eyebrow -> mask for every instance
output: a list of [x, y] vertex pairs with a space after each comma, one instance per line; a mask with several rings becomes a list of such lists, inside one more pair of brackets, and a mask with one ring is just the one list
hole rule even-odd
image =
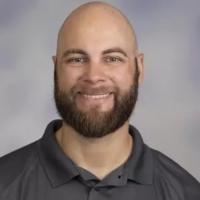
[[[65, 51], [64, 52], [62, 56], [62, 57], [66, 57], [70, 55], [71, 54], [81, 54], [85, 56], [89, 56], [87, 52], [81, 49], [71, 48], [73, 49], [68, 49]], [[111, 53], [120, 53], [124, 55], [126, 58], [127, 56], [127, 54], [122, 48], [118, 47], [115, 47], [107, 49], [102, 52], [103, 55]]]
[[103, 55], [111, 53], [120, 53], [124, 55], [126, 57], [127, 57], [127, 53], [122, 49], [119, 47], [113, 47], [115, 48], [111, 48], [103, 51]]
[[66, 57], [70, 55], [71, 54], [81, 54], [87, 56], [88, 56], [87, 52], [85, 52], [85, 51], [80, 49], [72, 48], [73, 49], [69, 49], [65, 51], [64, 52], [62, 56], [62, 57]]

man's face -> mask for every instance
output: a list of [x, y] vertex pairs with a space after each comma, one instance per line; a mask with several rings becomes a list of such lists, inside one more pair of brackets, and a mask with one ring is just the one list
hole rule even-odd
[[129, 39], [130, 35], [121, 27], [112, 23], [112, 28], [110, 23], [102, 23], [102, 19], [98, 21], [98, 19], [92, 21], [84, 20], [80, 23], [71, 21], [67, 24], [67, 28], [62, 31], [62, 41], [59, 46], [58, 53], [55, 63], [55, 86], [54, 90], [56, 106], [59, 113], [65, 122], [82, 135], [86, 137], [101, 137], [113, 132], [122, 126], [129, 118], [137, 100], [138, 86], [138, 82], [140, 71], [134, 49]]

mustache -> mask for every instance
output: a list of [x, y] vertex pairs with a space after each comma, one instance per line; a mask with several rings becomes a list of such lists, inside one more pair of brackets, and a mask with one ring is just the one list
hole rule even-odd
[[114, 87], [102, 86], [95, 87], [81, 86], [76, 86], [72, 87], [71, 91], [73, 95], [73, 96], [79, 94], [97, 95], [105, 94], [110, 93], [117, 93], [118, 89], [119, 88]]

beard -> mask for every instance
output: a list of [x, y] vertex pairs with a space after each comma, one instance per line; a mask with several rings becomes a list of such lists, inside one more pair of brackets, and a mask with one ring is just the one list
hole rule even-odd
[[[74, 91], [76, 91], [76, 86], [69, 91], [68, 93], [60, 89], [58, 83], [58, 79], [57, 72], [55, 66], [54, 77], [54, 97], [57, 110], [58, 113], [65, 123], [70, 126], [81, 135], [88, 138], [100, 138], [114, 132], [122, 126], [130, 118], [131, 114], [134, 109], [137, 99], [138, 95], [138, 84], [139, 72], [138, 67], [136, 61], [136, 71], [133, 78], [133, 81], [129, 89], [125, 92], [121, 92], [119, 87], [114, 87], [114, 103], [113, 108], [109, 111], [104, 112], [100, 112], [97, 108], [92, 108], [88, 111], [81, 111], [77, 106], [74, 100], [76, 96]], [[105, 91], [108, 89], [104, 88], [96, 88], [100, 91]]]

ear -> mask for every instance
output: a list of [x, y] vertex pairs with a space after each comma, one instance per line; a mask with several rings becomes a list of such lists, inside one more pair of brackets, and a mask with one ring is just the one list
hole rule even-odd
[[144, 80], [144, 54], [143, 53], [139, 53], [136, 57], [137, 65], [138, 65], [139, 75], [139, 81], [138, 79], [140, 85]]
[[57, 58], [54, 54], [54, 56], [52, 56], [52, 59], [55, 66], [56, 64]]

